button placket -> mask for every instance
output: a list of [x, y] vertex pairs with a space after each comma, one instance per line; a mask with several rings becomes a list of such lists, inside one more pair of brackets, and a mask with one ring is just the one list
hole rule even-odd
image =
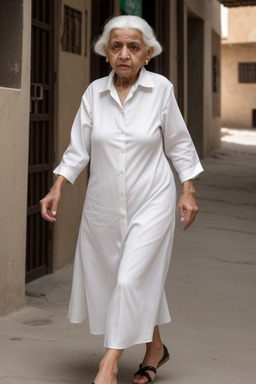
[[121, 116], [120, 123], [122, 120], [122, 124], [120, 124], [121, 134], [120, 146], [119, 153], [119, 166], [120, 164], [119, 173], [119, 205], [120, 221], [120, 225], [121, 233], [123, 236], [125, 232], [127, 227], [127, 215], [126, 210], [125, 187], [126, 157], [125, 155], [126, 151], [126, 140], [125, 117], [125, 113], [124, 106], [121, 111]]

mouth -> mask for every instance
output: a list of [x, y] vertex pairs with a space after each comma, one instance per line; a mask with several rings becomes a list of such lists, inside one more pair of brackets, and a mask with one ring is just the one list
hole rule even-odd
[[121, 64], [117, 66], [122, 69], [126, 69], [130, 67], [129, 66], [125, 64]]

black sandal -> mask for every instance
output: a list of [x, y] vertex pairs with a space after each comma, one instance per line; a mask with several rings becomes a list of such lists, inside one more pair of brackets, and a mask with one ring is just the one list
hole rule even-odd
[[163, 355], [162, 359], [159, 362], [157, 368], [158, 368], [168, 361], [170, 358], [169, 352], [168, 351], [165, 345], [163, 345], [164, 352]]
[[148, 372], [145, 371], [151, 371], [155, 373], [156, 375], [157, 371], [156, 368], [155, 368], [152, 366], [148, 366], [142, 367], [142, 364], [139, 365], [139, 369], [134, 375], [134, 376], [138, 374], [145, 376], [148, 380], [147, 383], [151, 383], [153, 381]]
[[[142, 364], [140, 364], [139, 366], [139, 370], [133, 375], [135, 376], [139, 374], [146, 377], [148, 381], [146, 382], [149, 383], [153, 382], [152, 378], [151, 377], [147, 371], [151, 371], [155, 373], [156, 376], [157, 370], [156, 368], [152, 366], [148, 366], [142, 367]], [[163, 345], [164, 352], [162, 357], [157, 366], [157, 368], [158, 368], [168, 361], [170, 358], [169, 352], [168, 351], [165, 345]]]

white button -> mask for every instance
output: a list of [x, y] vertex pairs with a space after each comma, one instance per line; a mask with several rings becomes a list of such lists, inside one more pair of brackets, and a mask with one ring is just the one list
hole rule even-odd
[[124, 197], [124, 193], [122, 191], [120, 194], [121, 197]]
[[124, 171], [122, 170], [120, 170], [120, 175], [123, 175], [124, 173]]
[[121, 153], [125, 153], [125, 150], [123, 149], [122, 148]]

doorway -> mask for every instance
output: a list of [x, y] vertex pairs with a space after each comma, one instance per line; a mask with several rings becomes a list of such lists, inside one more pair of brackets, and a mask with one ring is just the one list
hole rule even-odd
[[30, 107], [29, 153], [28, 178], [27, 216], [26, 269], [26, 283], [40, 277], [52, 271], [52, 231], [50, 223], [44, 221], [41, 217], [39, 200], [49, 191], [52, 182], [53, 144], [54, 131], [53, 115], [54, 67], [53, 54], [54, 48], [53, 44], [54, 38], [53, 28], [54, 12], [54, 2], [50, 0], [32, 0], [32, 20], [31, 43], [31, 84]]
[[[114, 12], [114, 0], [107, 1], [95, 0], [92, 3], [92, 18], [93, 22], [91, 24], [91, 32], [92, 42], [94, 42], [97, 37], [103, 32], [103, 27], [107, 19], [113, 16]], [[97, 79], [108, 75], [110, 71], [110, 66], [105, 63], [105, 57], [99, 56], [92, 51], [91, 52], [91, 58], [90, 69], [91, 67], [90, 78], [91, 82]]]
[[204, 21], [188, 11], [187, 36], [187, 76], [188, 86], [187, 90], [188, 100], [188, 119], [187, 117], [188, 128], [200, 158], [203, 158], [203, 79], [204, 73], [203, 69], [204, 53]]
[[142, 7], [142, 16], [149, 24], [154, 30], [157, 38], [164, 49], [160, 56], [155, 57], [149, 64], [146, 69], [150, 71], [158, 73], [163, 75], [169, 79], [170, 61], [170, 55], [169, 51], [170, 39], [170, 4], [169, 0], [155, 1], [157, 0], [143, 0]]

